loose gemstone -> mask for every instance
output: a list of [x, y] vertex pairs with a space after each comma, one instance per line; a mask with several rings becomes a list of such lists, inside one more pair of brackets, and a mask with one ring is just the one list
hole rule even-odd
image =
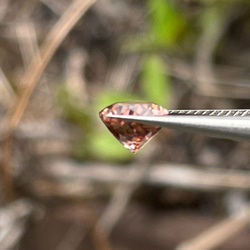
[[119, 102], [108, 106], [99, 112], [99, 116], [108, 129], [123, 146], [128, 149], [132, 152], [135, 153], [147, 142], [151, 140], [154, 135], [160, 130], [160, 127], [156, 126], [147, 125], [134, 122], [131, 122], [120, 119], [107, 117], [107, 115], [130, 115], [151, 116], [168, 115], [168, 111], [162, 107], [154, 103], [146, 103], [136, 102], [132, 103], [124, 102]]

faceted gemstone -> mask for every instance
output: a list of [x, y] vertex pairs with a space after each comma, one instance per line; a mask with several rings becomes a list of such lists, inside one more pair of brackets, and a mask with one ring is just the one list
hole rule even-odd
[[168, 111], [162, 107], [154, 103], [146, 103], [136, 102], [132, 103], [124, 102], [119, 102], [108, 106], [99, 112], [99, 115], [101, 119], [110, 131], [118, 140], [124, 147], [135, 153], [159, 131], [160, 127], [142, 124], [127, 121], [120, 119], [107, 117], [107, 115], [133, 115], [148, 116], [157, 115], [155, 116], [164, 115], [168, 115]]

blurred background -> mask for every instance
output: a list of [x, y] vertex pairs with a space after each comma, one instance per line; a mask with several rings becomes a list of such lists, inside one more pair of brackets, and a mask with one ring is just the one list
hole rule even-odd
[[168, 109], [201, 109], [250, 108], [250, 2], [241, 0], [54, 0], [0, 0], [0, 146], [1, 177], [0, 200], [0, 250], [65, 250], [96, 249], [100, 250], [115, 249], [121, 250], [206, 249], [240, 250], [250, 249], [250, 211], [249, 200], [250, 178], [250, 143], [241, 143], [163, 129], [156, 138], [135, 155], [122, 147], [99, 120], [98, 112], [106, 106], [118, 101], [142, 100], [159, 104]]

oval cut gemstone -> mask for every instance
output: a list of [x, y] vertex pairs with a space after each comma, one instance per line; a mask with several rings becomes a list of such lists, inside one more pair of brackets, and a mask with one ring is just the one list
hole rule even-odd
[[107, 117], [107, 115], [133, 115], [148, 116], [157, 115], [155, 116], [164, 115], [168, 115], [168, 111], [162, 107], [154, 103], [150, 103], [134, 102], [135, 103], [127, 102], [118, 102], [108, 106], [99, 112], [100, 117], [103, 122], [109, 130], [121, 144], [132, 152], [135, 153], [159, 131], [160, 127], [131, 122], [120, 119]]

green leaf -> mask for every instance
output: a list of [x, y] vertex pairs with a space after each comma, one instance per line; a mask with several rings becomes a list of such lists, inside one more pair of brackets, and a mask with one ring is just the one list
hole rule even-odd
[[95, 158], [110, 161], [118, 161], [122, 162], [127, 161], [133, 158], [133, 154], [127, 149], [124, 148], [113, 136], [107, 129], [104, 129], [100, 131], [94, 131], [89, 138], [88, 146], [88, 150]]
[[171, 83], [169, 78], [167, 74], [166, 73], [166, 69], [164, 69], [164, 64], [160, 57], [156, 55], [151, 55], [147, 57], [146, 57], [143, 64], [142, 70], [141, 81], [142, 79], [141, 88], [146, 100], [147, 99], [148, 100], [167, 107], [170, 101], [171, 87]]
[[57, 103], [60, 108], [65, 119], [79, 126], [84, 129], [89, 130], [91, 125], [91, 118], [88, 111], [86, 107], [80, 104], [74, 96], [63, 86], [58, 90], [57, 97]]
[[148, 8], [150, 12], [149, 19], [151, 31], [150, 32], [154, 35], [156, 43], [163, 44], [166, 46], [170, 47], [174, 46], [185, 28], [187, 24], [185, 19], [181, 12], [175, 6], [172, 1], [168, 0], [148, 0]]

